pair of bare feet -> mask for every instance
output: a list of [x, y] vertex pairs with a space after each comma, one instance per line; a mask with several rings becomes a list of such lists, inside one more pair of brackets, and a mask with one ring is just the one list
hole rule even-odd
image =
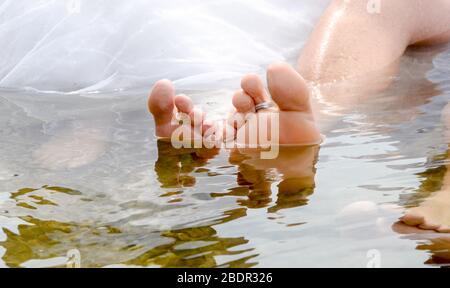
[[[241, 84], [242, 89], [236, 92], [232, 100], [236, 113], [243, 115], [266, 113], [277, 113], [279, 124], [279, 144], [311, 145], [321, 142], [321, 136], [316, 124], [310, 100], [310, 92], [304, 79], [288, 64], [281, 63], [269, 66], [267, 74], [268, 86], [271, 97], [266, 90], [262, 81], [257, 75], [248, 75], [243, 78]], [[184, 95], [176, 96], [173, 84], [168, 80], [161, 80], [155, 84], [149, 99], [149, 110], [153, 114], [156, 125], [156, 136], [163, 138], [171, 138], [172, 134], [180, 125], [174, 121], [177, 111], [187, 115], [192, 119], [192, 124], [201, 125], [199, 132], [205, 134], [215, 124], [204, 120], [203, 112], [195, 108], [191, 99]], [[245, 121], [240, 124], [228, 125], [232, 132], [232, 137], [238, 135], [240, 129], [251, 129]], [[270, 102], [272, 98], [277, 107], [256, 111], [256, 105], [266, 102]], [[200, 118], [200, 121], [193, 121]]]
[[[254, 107], [262, 102], [271, 101], [269, 94], [265, 89], [262, 81], [257, 75], [248, 75], [243, 78], [241, 84], [242, 89], [236, 92], [232, 101], [237, 113], [279, 113], [279, 128], [280, 132], [279, 145], [288, 144], [305, 145], [320, 142], [321, 136], [316, 124], [310, 99], [311, 93], [303, 77], [289, 65], [281, 63], [270, 66], [267, 72], [268, 87], [272, 99], [278, 107], [256, 112]], [[156, 125], [156, 136], [163, 138], [170, 138], [173, 131], [180, 127], [173, 119], [178, 111], [189, 115], [193, 118], [198, 117], [204, 119], [203, 112], [195, 109], [192, 100], [184, 95], [176, 95], [173, 84], [168, 80], [162, 80], [156, 83], [149, 98], [149, 110], [153, 114]], [[448, 215], [450, 204], [450, 191], [440, 191], [436, 196], [429, 199], [417, 208], [408, 210], [401, 220], [404, 224], [422, 229], [444, 233], [450, 233], [450, 219]], [[214, 124], [203, 121], [202, 133]], [[246, 124], [240, 127], [233, 127], [237, 133], [239, 129], [247, 129]]]

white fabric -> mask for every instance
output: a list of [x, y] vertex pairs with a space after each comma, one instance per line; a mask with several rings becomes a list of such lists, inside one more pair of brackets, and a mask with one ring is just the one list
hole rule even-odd
[[293, 59], [299, 52], [314, 23], [329, 0], [169, 0], [165, 1], [147, 0], [0, 0], [0, 88], [12, 88], [17, 89], [30, 88], [41, 91], [73, 92], [88, 91], [106, 91], [125, 88], [146, 87], [159, 78], [169, 78], [176, 81], [177, 86], [192, 89], [207, 89], [213, 86], [217, 89], [217, 82], [232, 83], [244, 73], [262, 71], [271, 62]]

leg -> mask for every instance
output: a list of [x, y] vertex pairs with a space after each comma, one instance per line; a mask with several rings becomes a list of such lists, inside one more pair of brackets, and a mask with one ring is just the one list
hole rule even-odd
[[[353, 78], [354, 82], [360, 82], [361, 85], [351, 85], [358, 92], [366, 94], [386, 88], [390, 81], [373, 81], [373, 77], [379, 75], [386, 78], [397, 71], [396, 63], [408, 46], [416, 44], [434, 44], [444, 42], [450, 39], [450, 0], [439, 0], [432, 3], [424, 0], [398, 0], [394, 1], [380, 0], [381, 6], [380, 14], [370, 14], [367, 8], [368, 1], [356, 0], [349, 1], [334, 0], [325, 12], [304, 48], [299, 60], [299, 69], [301, 76], [288, 73], [288, 67], [270, 68], [268, 72], [269, 89], [273, 99], [280, 108], [280, 144], [304, 144], [318, 139], [318, 132], [314, 120], [314, 113], [309, 102], [311, 94], [302, 77], [317, 84], [345, 78]], [[269, 96], [251, 75], [243, 78], [243, 90], [238, 92], [233, 100], [238, 112], [246, 112], [254, 110], [254, 105], [267, 100]], [[319, 91], [325, 96], [330, 95], [334, 99], [347, 98], [347, 89], [339, 89], [337, 84]], [[301, 102], [304, 106], [292, 105], [293, 102]], [[302, 113], [287, 113], [282, 112], [293, 111]], [[365, 78], [369, 73], [368, 84]]]
[[[450, 39], [450, 0], [432, 2], [420, 0], [400, 0], [398, 1], [381, 1], [382, 6], [381, 15], [369, 15], [365, 5], [368, 1], [333, 1], [314, 31], [299, 60], [301, 74], [307, 79], [317, 83], [326, 82], [343, 78], [357, 77], [378, 70], [395, 74], [395, 70], [390, 69], [410, 45], [422, 45], [443, 43]], [[423, 229], [441, 232], [450, 232], [450, 171], [445, 177], [443, 189], [416, 208], [409, 210], [402, 219], [405, 224]], [[284, 76], [284, 83], [279, 79], [271, 79], [269, 74], [269, 88], [278, 81], [278, 93], [271, 93], [276, 103], [286, 101], [288, 108], [290, 99], [303, 100], [308, 93], [298, 91], [295, 96], [290, 96], [289, 92], [293, 86]], [[235, 104], [237, 108], [245, 111], [252, 110], [250, 97], [257, 103], [267, 97], [264, 92], [252, 93], [243, 86], [244, 92], [236, 95]], [[299, 132], [291, 128], [288, 123], [281, 123], [281, 126], [289, 127], [289, 131]], [[333, 90], [334, 97], [339, 97], [337, 91]], [[450, 115], [450, 109], [446, 109], [445, 115]], [[450, 119], [446, 120], [448, 126], [450, 132]], [[249, 83], [249, 77], [243, 79]], [[304, 83], [301, 79], [296, 83]], [[281, 94], [285, 97], [276, 97]]]
[[370, 13], [367, 7], [368, 1], [356, 0], [333, 0], [319, 22], [305, 46], [299, 61], [299, 68], [302, 75], [308, 80], [312, 81], [327, 82], [338, 79], [360, 76], [389, 66], [401, 56], [409, 45], [418, 44], [433, 44], [445, 42], [450, 38], [450, 0], [394, 0], [380, 0], [380, 13]]
[[[370, 14], [367, 9], [367, 1], [357, 0], [333, 0], [316, 27], [305, 47], [299, 60], [301, 74], [308, 80], [318, 83], [355, 76], [365, 75], [369, 72], [383, 69], [397, 60], [411, 44], [433, 44], [448, 40], [450, 34], [450, 0], [434, 0], [432, 5], [426, 0], [381, 0], [381, 14]], [[282, 112], [289, 112], [293, 103], [295, 108], [291, 112], [297, 113], [280, 113], [280, 144], [294, 144], [317, 143], [319, 134], [314, 122], [313, 112], [309, 103], [310, 93], [301, 75], [289, 73], [285, 65], [283, 69], [269, 69], [269, 88], [275, 101]], [[177, 126], [172, 124], [175, 104], [179, 110], [193, 115], [191, 100], [185, 97], [175, 97], [173, 86], [169, 81], [165, 80], [156, 83], [149, 101], [149, 108], [155, 119], [157, 136], [168, 138]], [[251, 76], [244, 78], [243, 85], [248, 85], [235, 96], [234, 103], [239, 113], [254, 110], [254, 105], [269, 98], [260, 83], [256, 83], [256, 90], [252, 91]], [[338, 99], [339, 88], [328, 92]], [[326, 90], [322, 94], [329, 94]]]
[[[380, 14], [369, 14], [367, 8], [367, 1], [349, 1], [337, 0], [332, 2], [316, 27], [299, 60], [300, 71], [307, 80], [318, 82], [328, 82], [345, 78], [351, 78], [360, 80], [360, 76], [377, 71], [384, 76], [396, 73], [396, 62], [404, 52], [409, 45], [426, 45], [443, 43], [450, 40], [450, 1], [446, 0], [431, 1], [419, 0], [399, 0], [393, 1], [381, 0]], [[441, 232], [450, 232], [450, 172], [445, 178], [442, 190], [422, 203], [419, 207], [409, 210], [402, 219], [403, 223], [423, 229]], [[339, 92], [332, 88], [330, 93], [335, 99], [339, 97]], [[443, 113], [450, 116], [450, 109]], [[448, 118], [446, 122], [450, 130], [450, 122]], [[327, 91], [321, 93], [327, 94]]]

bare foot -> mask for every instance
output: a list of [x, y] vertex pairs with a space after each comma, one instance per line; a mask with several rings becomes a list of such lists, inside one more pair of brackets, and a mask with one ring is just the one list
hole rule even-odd
[[[289, 64], [282, 63], [272, 65], [268, 68], [267, 75], [270, 94], [277, 107], [259, 111], [255, 113], [255, 108], [258, 104], [270, 101], [269, 93], [265, 90], [262, 80], [256, 75], [248, 75], [243, 78], [241, 83], [242, 89], [233, 96], [233, 103], [238, 114], [260, 116], [264, 113], [269, 113], [268, 118], [277, 116], [279, 120], [279, 139], [278, 144], [309, 145], [321, 144], [322, 138], [315, 122], [310, 100], [310, 93], [304, 79]], [[148, 102], [149, 110], [155, 119], [156, 129], [156, 136], [163, 138], [170, 138], [175, 130], [181, 126], [174, 120], [176, 111], [181, 112], [193, 119], [192, 123], [201, 126], [199, 130], [200, 135], [196, 135], [193, 130], [192, 137], [204, 137], [206, 131], [222, 131], [214, 128], [214, 123], [207, 123], [204, 119], [204, 113], [194, 108], [191, 99], [184, 95], [175, 96], [175, 90], [172, 83], [168, 80], [160, 80], [154, 86]], [[242, 122], [241, 124], [233, 128], [225, 123], [222, 132], [224, 132], [223, 139], [229, 139], [229, 134], [238, 135], [240, 131], [256, 129], [258, 133], [265, 132], [270, 137], [271, 129], [267, 127], [270, 131], [260, 131], [258, 126], [254, 127], [247, 122]], [[230, 128], [238, 130], [230, 132]]]
[[413, 208], [407, 211], [405, 216], [400, 219], [404, 224], [415, 227], [425, 230], [431, 230], [442, 233], [450, 233], [450, 190], [444, 189], [427, 199], [416, 208]]
[[153, 116], [155, 121], [156, 136], [162, 138], [171, 138], [172, 134], [180, 125], [174, 120], [177, 112], [187, 115], [192, 119], [191, 123], [202, 127], [203, 130], [200, 133], [210, 128], [208, 124], [204, 122], [204, 113], [198, 109], [195, 108], [190, 98], [184, 95], [175, 96], [175, 89], [171, 81], [167, 80], [160, 80], [154, 85], [148, 101], [148, 106], [149, 110]]
[[[270, 65], [267, 72], [268, 85], [271, 96], [277, 107], [259, 111], [256, 115], [261, 115], [261, 113], [271, 113], [271, 115], [277, 114], [279, 118], [279, 144], [306, 145], [320, 144], [322, 138], [315, 121], [310, 101], [310, 92], [304, 79], [290, 65], [283, 63]], [[255, 106], [261, 103], [270, 101], [269, 93], [265, 89], [262, 80], [256, 75], [251, 74], [244, 77], [241, 84], [242, 90], [236, 92], [233, 98], [233, 103], [238, 113], [247, 114], [255, 113]], [[247, 122], [246, 124], [238, 128], [238, 133], [243, 129], [252, 129]]]

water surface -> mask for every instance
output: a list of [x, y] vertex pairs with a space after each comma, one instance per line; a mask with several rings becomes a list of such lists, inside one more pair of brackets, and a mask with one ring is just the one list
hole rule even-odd
[[[282, 149], [279, 160], [260, 161], [254, 151], [207, 150], [177, 150], [153, 137], [153, 124], [145, 109], [146, 91], [132, 91], [85, 95], [42, 94], [20, 91], [2, 91], [0, 98], [0, 266], [17, 267], [45, 267], [64, 266], [68, 250], [79, 249], [84, 268], [122, 265], [158, 267], [367, 267], [367, 252], [375, 249], [380, 252], [383, 267], [428, 267], [450, 264], [450, 237], [439, 235], [403, 235], [393, 231], [392, 226], [407, 207], [412, 207], [439, 189], [446, 170], [447, 151], [441, 114], [450, 97], [450, 53], [441, 49], [411, 51], [403, 59], [402, 72], [385, 92], [370, 98], [363, 97], [349, 106], [329, 106], [323, 122], [330, 123], [326, 142], [320, 147]], [[230, 91], [223, 91], [219, 90], [193, 94], [195, 101], [213, 110], [228, 101]], [[365, 209], [354, 209], [356, 203]]]

